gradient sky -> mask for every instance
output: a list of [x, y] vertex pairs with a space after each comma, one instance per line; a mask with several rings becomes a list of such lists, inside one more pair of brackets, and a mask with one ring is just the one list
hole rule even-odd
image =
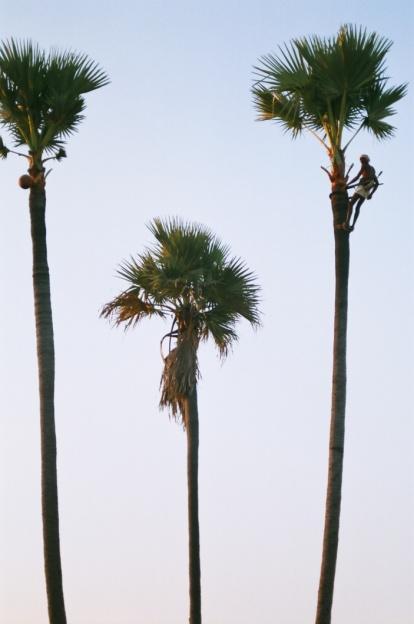
[[[151, 242], [145, 224], [155, 216], [176, 215], [208, 225], [256, 272], [263, 289], [263, 328], [255, 333], [241, 323], [239, 343], [223, 365], [210, 344], [200, 350], [200, 508], [203, 616], [205, 624], [300, 624], [313, 622], [320, 563], [327, 466], [333, 319], [333, 242], [328, 180], [319, 165], [327, 165], [325, 155], [310, 135], [293, 141], [275, 124], [257, 123], [249, 92], [255, 60], [293, 37], [314, 33], [331, 36], [346, 21], [366, 26], [395, 41], [388, 58], [390, 85], [412, 80], [414, 20], [409, 0], [356, 2], [218, 1], [58, 2], [1, 1], [0, 37], [32, 38], [43, 47], [72, 48], [89, 54], [104, 67], [113, 82], [87, 98], [86, 119], [67, 147], [68, 159], [54, 166], [47, 185], [47, 222], [57, 360], [56, 407], [62, 557], [66, 603], [69, 624], [182, 624], [188, 619], [185, 435], [158, 407], [161, 366], [158, 343], [166, 327], [153, 320], [126, 334], [98, 318], [100, 308], [124, 286], [116, 276], [116, 265]], [[398, 106], [396, 138], [381, 144], [361, 133], [348, 152], [355, 163], [362, 152], [369, 154], [384, 183], [371, 203], [364, 205], [351, 244], [349, 331], [349, 382], [342, 518], [332, 624], [410, 624], [414, 617], [412, 590], [414, 578], [413, 348], [413, 100], [411, 92]], [[16, 186], [25, 162], [13, 157], [0, 162], [1, 207], [0, 250], [0, 621], [5, 624], [44, 624], [47, 620], [42, 558], [37, 374], [34, 330], [28, 195]]]

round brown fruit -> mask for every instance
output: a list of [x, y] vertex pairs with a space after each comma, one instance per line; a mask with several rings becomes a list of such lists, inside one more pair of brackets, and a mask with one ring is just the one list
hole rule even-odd
[[32, 179], [30, 175], [25, 174], [25, 175], [20, 176], [19, 181], [19, 186], [24, 189], [27, 189], [31, 187], [32, 185]]

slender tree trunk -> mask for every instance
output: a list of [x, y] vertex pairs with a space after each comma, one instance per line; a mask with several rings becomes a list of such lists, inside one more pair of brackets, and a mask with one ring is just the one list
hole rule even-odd
[[49, 618], [50, 624], [66, 624], [66, 618], [62, 582], [59, 531], [56, 453], [56, 438], [54, 414], [54, 381], [55, 371], [53, 330], [49, 273], [47, 257], [45, 215], [46, 199], [44, 184], [38, 182], [31, 188], [29, 201], [30, 207], [31, 229], [33, 252], [33, 280], [35, 312], [40, 403], [42, 512], [43, 526], [44, 560]]
[[197, 390], [195, 385], [190, 395], [186, 397], [184, 405], [185, 413], [185, 424], [187, 436], [187, 472], [188, 494], [188, 515], [189, 537], [189, 583], [190, 605], [190, 613], [189, 624], [201, 624], [201, 585], [199, 524], [198, 501], [198, 464], [199, 430], [197, 399]]
[[329, 462], [322, 558], [316, 619], [316, 624], [330, 624], [338, 545], [344, 446], [346, 391], [346, 356], [349, 256], [349, 233], [337, 227], [345, 222], [348, 202], [347, 192], [344, 186], [344, 181], [333, 183], [332, 202], [335, 242], [335, 271], [336, 277], [333, 366], [331, 417], [329, 448]]

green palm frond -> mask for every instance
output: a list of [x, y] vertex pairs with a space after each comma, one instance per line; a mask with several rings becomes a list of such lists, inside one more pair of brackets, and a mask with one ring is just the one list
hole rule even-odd
[[294, 138], [301, 133], [304, 127], [305, 120], [301, 110], [301, 100], [294, 96], [289, 96], [277, 91], [272, 91], [262, 86], [257, 88], [253, 89], [254, 100], [256, 108], [259, 114], [258, 120], [275, 120], [281, 124], [285, 131], [291, 131]]
[[245, 264], [238, 258], [234, 258], [229, 261], [227, 265], [223, 270], [221, 285], [222, 285], [221, 296], [222, 301], [227, 304], [232, 311], [239, 316], [244, 318], [254, 326], [260, 325], [260, 316], [258, 311], [259, 301], [259, 287], [258, 287], [255, 274], [248, 270]]
[[62, 149], [68, 137], [76, 131], [84, 116], [85, 102], [83, 94], [104, 86], [109, 82], [105, 72], [94, 62], [85, 55], [72, 52], [51, 51], [48, 55], [37, 46], [29, 41], [18, 42], [12, 39], [0, 44], [0, 123], [8, 129], [16, 146], [27, 145], [30, 151], [41, 154], [45, 152], [54, 154]]
[[157, 243], [152, 250], [154, 256], [162, 266], [173, 271], [177, 271], [184, 276], [188, 271], [194, 274], [201, 266], [203, 270], [217, 262], [222, 264], [228, 252], [227, 248], [217, 243], [211, 231], [196, 224], [190, 223], [184, 223], [177, 219], [164, 220], [156, 219], [149, 225], [149, 229], [156, 239]]
[[270, 54], [262, 56], [260, 60], [262, 64], [254, 67], [255, 73], [259, 77], [258, 83], [265, 82], [267, 87], [271, 90], [281, 93], [296, 93], [307, 86], [309, 79], [309, 68], [303, 57], [299, 55], [296, 47], [289, 48], [286, 44], [283, 48], [279, 47], [280, 57]]
[[61, 52], [57, 50], [52, 50], [49, 55], [47, 60], [48, 68], [48, 79], [52, 85], [58, 86], [69, 92], [73, 95], [87, 93], [107, 85], [109, 80], [105, 72], [99, 66], [96, 62], [91, 59], [85, 54], [73, 52]]
[[394, 115], [396, 110], [392, 106], [406, 94], [407, 89], [406, 85], [401, 85], [394, 88], [384, 90], [380, 83], [377, 86], [369, 90], [362, 98], [362, 105], [365, 110], [365, 117], [363, 123], [363, 127], [372, 132], [377, 138], [382, 139], [387, 138], [393, 135], [395, 128], [390, 124], [383, 120]]
[[292, 40], [290, 45], [279, 49], [279, 55], [264, 55], [255, 69], [257, 79], [252, 88], [254, 103], [259, 113], [259, 120], [276, 119], [294, 138], [305, 129], [311, 130], [322, 142], [322, 136], [326, 134], [332, 155], [342, 148], [343, 129], [354, 130], [362, 125], [373, 132], [379, 139], [388, 136], [393, 128], [383, 120], [394, 113], [391, 106], [405, 94], [405, 85], [386, 90], [385, 57], [391, 46], [391, 42], [375, 33], [369, 33], [364, 29], [346, 24], [335, 37], [325, 38], [314, 36]]
[[228, 311], [226, 306], [218, 304], [203, 313], [201, 340], [206, 341], [210, 338], [212, 338], [218, 350], [221, 357], [226, 357], [231, 346], [239, 339], [236, 331], [237, 315]]

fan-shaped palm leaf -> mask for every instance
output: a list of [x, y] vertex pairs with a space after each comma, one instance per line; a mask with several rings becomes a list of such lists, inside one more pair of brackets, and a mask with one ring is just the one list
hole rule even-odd
[[365, 111], [365, 117], [363, 121], [363, 127], [372, 132], [377, 138], [382, 139], [390, 137], [394, 134], [395, 128], [390, 124], [383, 120], [395, 114], [394, 104], [398, 101], [405, 95], [406, 89], [405, 85], [401, 85], [394, 88], [383, 90], [381, 83], [366, 91], [361, 99], [361, 105]]

